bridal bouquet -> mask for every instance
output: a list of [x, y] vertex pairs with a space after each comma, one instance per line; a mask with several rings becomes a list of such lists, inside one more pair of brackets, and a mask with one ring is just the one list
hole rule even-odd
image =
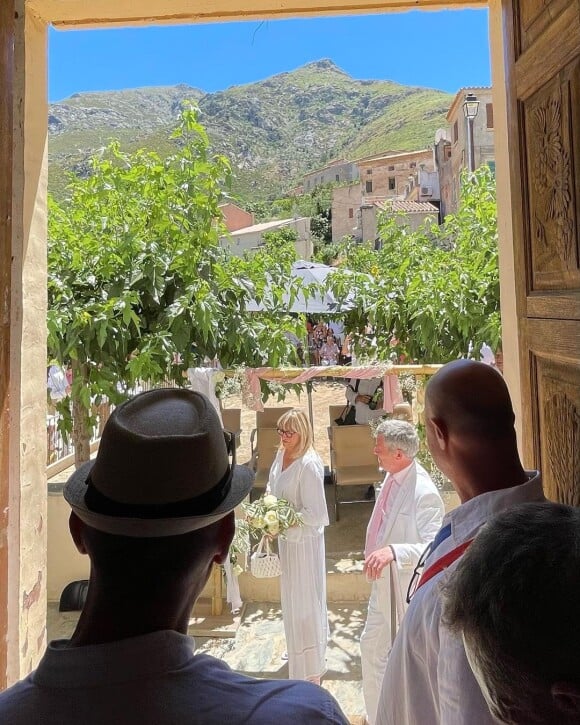
[[264, 494], [258, 500], [243, 506], [250, 532], [259, 537], [267, 536], [269, 537], [284, 536], [284, 532], [290, 527], [303, 525], [303, 518], [288, 501], [270, 494]]

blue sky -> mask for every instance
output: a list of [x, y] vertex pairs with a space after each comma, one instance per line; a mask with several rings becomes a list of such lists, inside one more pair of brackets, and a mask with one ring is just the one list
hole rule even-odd
[[76, 92], [132, 88], [141, 86], [187, 84], [209, 92], [259, 80], [322, 58], [330, 58], [354, 78], [393, 80], [402, 84], [424, 86], [455, 92], [462, 86], [490, 86], [490, 75], [487, 9], [432, 12], [414, 12], [325, 18], [86, 31], [49, 31], [49, 100], [58, 101]]

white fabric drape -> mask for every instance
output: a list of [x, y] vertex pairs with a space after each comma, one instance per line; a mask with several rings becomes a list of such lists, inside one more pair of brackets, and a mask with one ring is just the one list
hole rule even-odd
[[223, 371], [215, 368], [198, 367], [196, 368], [188, 368], [187, 372], [190, 388], [195, 391], [203, 394], [209, 399], [218, 414], [221, 423], [223, 424], [219, 402], [215, 392], [216, 383], [224, 379], [224, 375]]
[[241, 610], [243, 603], [241, 597], [238, 578], [233, 572], [231, 561], [230, 562], [229, 555], [223, 563], [226, 580], [226, 600], [230, 605], [232, 613], [235, 614]]

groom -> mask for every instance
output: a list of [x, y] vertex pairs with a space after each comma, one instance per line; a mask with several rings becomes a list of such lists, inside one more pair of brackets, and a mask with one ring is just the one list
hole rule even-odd
[[426, 471], [415, 459], [420, 444], [414, 425], [402, 420], [388, 419], [378, 425], [375, 432], [376, 440], [374, 451], [386, 475], [376, 501], [367, 529], [364, 570], [372, 585], [366, 624], [361, 639], [361, 651], [363, 690], [369, 725], [375, 724], [379, 695], [392, 640], [391, 625], [391, 600], [389, 566], [394, 560], [398, 569], [402, 598], [404, 602], [413, 571], [422, 552], [433, 539], [440, 528], [444, 511], [444, 505], [435, 485]]

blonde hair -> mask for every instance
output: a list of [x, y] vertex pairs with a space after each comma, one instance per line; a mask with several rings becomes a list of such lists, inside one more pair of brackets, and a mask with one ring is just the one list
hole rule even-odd
[[[298, 458], [305, 454], [308, 450], [312, 449], [314, 437], [312, 428], [308, 418], [301, 410], [293, 409], [283, 414], [277, 421], [277, 427], [282, 430], [292, 431], [296, 433], [300, 436], [300, 440], [294, 456]], [[282, 447], [282, 442], [279, 446]]]

